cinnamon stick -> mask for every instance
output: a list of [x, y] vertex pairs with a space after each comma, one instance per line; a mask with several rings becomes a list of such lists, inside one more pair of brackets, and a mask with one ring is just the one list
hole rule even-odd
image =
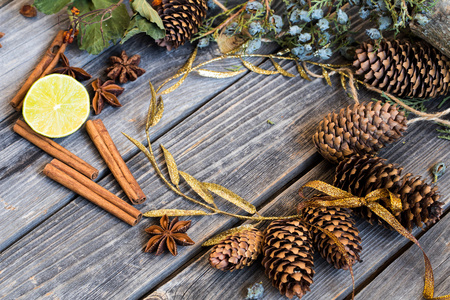
[[63, 43], [61, 46], [53, 59], [47, 67], [42, 73], [39, 78], [41, 78], [51, 73], [51, 71], [55, 68], [59, 61], [62, 53], [64, 53], [68, 44], [67, 43]]
[[55, 57], [63, 45], [64, 43], [64, 31], [60, 30], [48, 49], [42, 59], [35, 68], [21, 88], [18, 92], [10, 102], [10, 105], [18, 111], [21, 109], [23, 100], [26, 94], [33, 83], [40, 77], [44, 70], [48, 67]]
[[96, 179], [99, 173], [98, 170], [68, 150], [52, 140], [46, 137], [40, 135], [35, 132], [24, 122], [18, 119], [16, 123], [13, 127], [13, 130], [24, 138], [44, 151], [50, 155], [62, 161], [84, 175], [91, 179]]
[[80, 173], [54, 158], [50, 163], [45, 166], [43, 173], [48, 177], [59, 183], [110, 213], [128, 224], [132, 226], [136, 225], [142, 217], [142, 213], [138, 210], [99, 185], [89, 180]]
[[106, 163], [108, 167], [130, 200], [134, 204], [142, 204], [146, 199], [145, 195], [123, 160], [119, 153], [110, 136], [103, 123], [100, 119], [95, 120], [88, 120], [86, 123], [86, 127], [88, 134]]

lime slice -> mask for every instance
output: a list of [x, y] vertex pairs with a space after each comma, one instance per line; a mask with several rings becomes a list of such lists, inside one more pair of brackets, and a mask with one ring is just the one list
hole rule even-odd
[[24, 99], [23, 108], [23, 115], [25, 120], [33, 130], [42, 135], [52, 138], [64, 137], [73, 133], [81, 127], [88, 117], [90, 108], [90, 100], [89, 95], [85, 87], [75, 79], [67, 75], [53, 74], [44, 77], [38, 80], [32, 85]]

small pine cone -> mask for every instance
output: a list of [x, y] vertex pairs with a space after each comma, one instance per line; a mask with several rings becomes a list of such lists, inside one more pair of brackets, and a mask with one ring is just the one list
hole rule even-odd
[[244, 268], [246, 266], [250, 266], [257, 258], [261, 252], [262, 246], [263, 235], [261, 231], [255, 228], [245, 230], [228, 236], [220, 243], [213, 248], [210, 254], [209, 259], [211, 266], [223, 271], [231, 271]]
[[[356, 261], [360, 261], [360, 253], [362, 249], [361, 244], [361, 240], [358, 229], [354, 226], [355, 222], [351, 216], [350, 210], [344, 208], [328, 207], [319, 207], [315, 208], [307, 208], [302, 211], [306, 222], [318, 227], [325, 229], [335, 235], [344, 246], [349, 257], [350, 265], [353, 265]], [[347, 270], [349, 266], [346, 260], [333, 240], [320, 230], [311, 226], [310, 230], [312, 234], [314, 247], [329, 263], [335, 266], [335, 268]]]
[[423, 98], [434, 98], [449, 93], [450, 71], [450, 60], [436, 49], [431, 46], [424, 43], [411, 43], [407, 41], [395, 41], [382, 41], [378, 47], [370, 43], [363, 43], [361, 47], [356, 50], [356, 55], [353, 65], [356, 69], [356, 74], [361, 76], [365, 82], [386, 92], [391, 93], [400, 97]]
[[164, 39], [155, 41], [162, 47], [166, 47], [169, 51], [182, 45], [187, 41], [189, 41], [194, 34], [198, 32], [198, 29], [201, 25], [206, 15], [207, 7], [206, 0], [162, 0], [160, 5], [157, 7], [157, 11], [163, 22], [166, 32]]
[[266, 230], [263, 245], [263, 251], [264, 257], [262, 263], [265, 268], [265, 273], [272, 281], [273, 286], [279, 289], [280, 293], [290, 298], [296, 295], [299, 299], [310, 290], [309, 286], [313, 281], [314, 270], [312, 241], [310, 233], [308, 229], [301, 220], [277, 220], [270, 223]]
[[[407, 229], [411, 231], [414, 225], [422, 228], [423, 224], [429, 225], [437, 221], [442, 213], [442, 207], [443, 203], [438, 201], [440, 196], [437, 192], [437, 186], [430, 186], [418, 177], [414, 177], [410, 174], [401, 177], [402, 168], [392, 164], [388, 164], [385, 160], [377, 157], [361, 156], [363, 157], [354, 156], [340, 163], [337, 168], [334, 183], [336, 187], [343, 189], [357, 196], [364, 196], [374, 190], [381, 188], [386, 188], [399, 197], [402, 201], [402, 211], [394, 215], [401, 224]], [[372, 212], [366, 207], [352, 209], [357, 213], [369, 221], [371, 224], [376, 223], [381, 224], [387, 228], [391, 228], [387, 223]], [[381, 205], [387, 208], [383, 201], [378, 201]]]
[[376, 102], [368, 102], [370, 103], [355, 104], [340, 110], [339, 114], [333, 113], [328, 114], [319, 124], [317, 131], [313, 136], [313, 141], [319, 153], [325, 158], [333, 163], [338, 163], [346, 158], [356, 154], [372, 154], [385, 146], [385, 145], [393, 142], [401, 137], [403, 132], [407, 129], [407, 120], [403, 111], [399, 111], [396, 106], [388, 103]]

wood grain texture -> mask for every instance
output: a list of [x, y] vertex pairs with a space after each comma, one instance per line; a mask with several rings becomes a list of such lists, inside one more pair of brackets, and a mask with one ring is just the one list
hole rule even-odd
[[[304, 156], [297, 152], [298, 148], [308, 151], [313, 147], [309, 138], [323, 111], [323, 105], [327, 108], [346, 105], [337, 96], [339, 92], [326, 96], [323, 82], [317, 79], [311, 83], [312, 88], [300, 84], [298, 89], [292, 88], [289, 95], [281, 95], [276, 99], [269, 93], [255, 100], [248, 86], [268, 85], [266, 80], [256, 75], [250, 75], [237, 83], [240, 89], [218, 96], [156, 142], [163, 142], [174, 156], [180, 168], [189, 172], [202, 180], [212, 181], [225, 185], [256, 205], [280, 188], [271, 186], [281, 184], [292, 175], [302, 173], [301, 167], [290, 173], [291, 163], [304, 163]], [[89, 299], [97, 297], [139, 297], [198, 252], [199, 244], [208, 237], [233, 225], [236, 221], [221, 217], [193, 218], [194, 224], [188, 233], [197, 242], [196, 246], [180, 249], [180, 257], [172, 258], [169, 254], [158, 259], [141, 251], [135, 241], [143, 248], [147, 236], [137, 230], [144, 225], [126, 231], [88, 205], [77, 199], [40, 226], [34, 236], [27, 237], [5, 251], [5, 258], [0, 267], [11, 265], [1, 274], [8, 278], [3, 288], [15, 295], [34, 296], [49, 292], [69, 299], [81, 295]], [[378, 227], [367, 226], [366, 232], [376, 238], [367, 241], [363, 258], [370, 257], [374, 259], [369, 268], [357, 266], [357, 275], [369, 276], [406, 242], [397, 238], [397, 234]], [[149, 167], [142, 154], [130, 160], [133, 173], [137, 174], [138, 181], [143, 180], [145, 189], [151, 190], [156, 203], [150, 203], [141, 210], [153, 208], [194, 208], [189, 204], [176, 198], [156, 181], [154, 175], [146, 173]], [[419, 166], [413, 162], [406, 166], [408, 170], [426, 175], [422, 168], [432, 157], [436, 157], [445, 145], [445, 141], [436, 140], [432, 135], [434, 128], [426, 124], [416, 124], [408, 134], [424, 134], [425, 138], [418, 145], [415, 139], [407, 140], [400, 148], [407, 149], [413, 148], [420, 153], [424, 152], [421, 147], [438, 146], [418, 158], [424, 163]], [[332, 276], [342, 277], [344, 272], [329, 268], [322, 285], [319, 276], [315, 276], [319, 295], [336, 296], [336, 289], [341, 291], [342, 299], [349, 291], [350, 286], [342, 287], [342, 282]], [[83, 226], [82, 231], [90, 233], [87, 237], [73, 231], [59, 233], [62, 244], [52, 242], [56, 232], [77, 226]], [[292, 212], [292, 205], [288, 198], [281, 197], [271, 203], [276, 209], [269, 211], [276, 215], [282, 204]], [[41, 282], [36, 289], [26, 288], [23, 281], [37, 275]], [[189, 282], [178, 293], [190, 298], [199, 295], [188, 291], [195, 287], [195, 283]], [[79, 251], [88, 254], [75, 264], [68, 261]], [[194, 274], [203, 274], [202, 280], [211, 271], [193, 268], [186, 279]], [[274, 93], [279, 93], [289, 81], [279, 78], [283, 83], [276, 82]], [[16, 271], [23, 264], [29, 265], [27, 274], [19, 275]], [[252, 270], [251, 274], [259, 280], [264, 280], [263, 273]], [[389, 156], [397, 150], [402, 141], [383, 154]], [[243, 145], [254, 149], [246, 155], [238, 155], [233, 151], [243, 154]], [[276, 121], [274, 126], [269, 126], [265, 121], [269, 114]], [[71, 276], [70, 284], [62, 286], [56, 283]], [[215, 285], [226, 276], [220, 273], [213, 278]], [[55, 245], [51, 254], [44, 252], [48, 243]], [[233, 275], [233, 282], [244, 281], [236, 271]], [[308, 110], [319, 101], [325, 101], [320, 108]], [[59, 272], [48, 274], [48, 269], [54, 269], [62, 265]], [[77, 218], [84, 214], [84, 225], [79, 224]], [[325, 164], [321, 169], [330, 172], [332, 166]], [[315, 91], [305, 98], [305, 88]], [[18, 288], [9, 286], [10, 282], [21, 283]], [[269, 147], [260, 139], [273, 141]], [[100, 272], [111, 275], [106, 278], [99, 276]], [[93, 285], [87, 278], [97, 278]], [[231, 93], [231, 97], [228, 102], [223, 99]], [[100, 253], [106, 251], [108, 258], [104, 258]], [[303, 140], [291, 135], [304, 135]], [[300, 127], [310, 131], [299, 133]], [[24, 259], [17, 261], [20, 255], [25, 255]], [[293, 198], [298, 187], [293, 188]], [[207, 290], [202, 284], [198, 289]], [[403, 149], [403, 155], [410, 155]], [[386, 248], [392, 249], [386, 254]], [[246, 184], [241, 184], [244, 177]], [[275, 111], [273, 107], [281, 108]], [[81, 238], [82, 242], [75, 240]]]
[[[0, 88], [2, 92], [0, 104], [0, 177], [0, 199], [9, 209], [0, 209], [0, 227], [5, 228], [0, 237], [0, 250], [5, 248], [53, 213], [68, 203], [75, 195], [63, 189], [53, 190], [54, 185], [45, 179], [41, 172], [51, 158], [12, 131], [13, 124], [19, 116], [8, 103], [40, 58], [58, 30], [65, 27], [65, 23], [58, 24], [58, 15], [46, 16], [40, 13], [37, 18], [29, 19], [23, 17], [18, 12], [23, 3], [19, 1], [5, 2], [0, 7], [0, 24], [11, 32], [9, 39], [0, 52]], [[129, 40], [126, 44], [112, 47], [97, 56], [91, 56], [77, 49], [75, 45], [70, 45], [66, 53], [72, 65], [82, 67], [94, 77], [104, 77], [109, 56], [119, 54], [123, 48], [130, 54], [140, 54], [142, 58], [140, 66], [148, 71], [136, 81], [125, 84], [125, 91], [119, 98], [123, 106], [120, 108], [106, 107], [100, 116], [104, 122], [121, 155], [127, 160], [139, 151], [120, 133], [124, 131], [140, 140], [144, 140], [143, 129], [150, 99], [148, 81], [157, 86], [178, 70], [182, 66], [193, 50], [193, 46], [187, 45], [169, 53], [156, 45], [149, 37], [140, 36]], [[190, 75], [183, 84], [181, 89], [164, 97], [166, 114], [153, 131], [152, 138], [157, 137], [194, 112], [212, 97], [238, 80], [244, 75], [222, 80], [203, 79], [201, 89], [195, 84], [200, 78], [195, 75]], [[107, 172], [107, 168], [88, 136], [84, 128], [68, 137], [55, 140], [60, 144], [98, 169], [102, 178]], [[210, 48], [206, 50], [200, 50], [198, 63], [218, 55], [217, 50]], [[211, 67], [234, 65], [237, 61], [228, 61], [220, 64], [216, 63]], [[273, 51], [274, 45], [266, 46], [265, 51]], [[33, 32], [39, 27], [37, 34], [29, 35], [26, 31]], [[84, 82], [91, 94], [90, 82]], [[259, 59], [253, 62], [258, 63], [263, 60]], [[90, 118], [97, 118], [92, 113]]]

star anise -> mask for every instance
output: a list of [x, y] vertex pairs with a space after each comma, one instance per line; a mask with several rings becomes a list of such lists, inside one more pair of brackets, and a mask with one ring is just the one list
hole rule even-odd
[[62, 53], [61, 52], [60, 60], [62, 64], [62, 67], [60, 67], [53, 69], [51, 73], [56, 73], [68, 75], [74, 78], [79, 81], [84, 81], [91, 78], [92, 76], [84, 70], [81, 68], [74, 67], [70, 66], [69, 61], [66, 56]]
[[109, 80], [104, 83], [99, 79], [96, 80], [91, 83], [95, 93], [92, 103], [93, 109], [94, 107], [95, 114], [99, 114], [102, 110], [106, 102], [112, 106], [118, 107], [122, 106], [118, 100], [116, 96], [120, 95], [125, 89], [115, 84], [113, 80]]
[[139, 67], [138, 67], [141, 58], [140, 55], [134, 55], [129, 58], [123, 50], [120, 57], [116, 56], [111, 56], [110, 61], [114, 64], [106, 69], [107, 75], [110, 79], [117, 80], [121, 83], [125, 83], [129, 80], [134, 81], [140, 76], [145, 73], [145, 70]]
[[185, 233], [189, 228], [191, 224], [191, 221], [178, 221], [178, 217], [176, 217], [169, 223], [169, 219], [167, 215], [164, 215], [160, 220], [160, 226], [156, 225], [153, 225], [145, 229], [146, 232], [153, 235], [148, 242], [144, 252], [152, 252], [156, 251], [156, 255], [159, 255], [164, 252], [165, 249], [168, 249], [174, 256], [177, 255], [177, 245], [186, 246], [193, 245], [195, 242], [191, 240], [187, 234]]

